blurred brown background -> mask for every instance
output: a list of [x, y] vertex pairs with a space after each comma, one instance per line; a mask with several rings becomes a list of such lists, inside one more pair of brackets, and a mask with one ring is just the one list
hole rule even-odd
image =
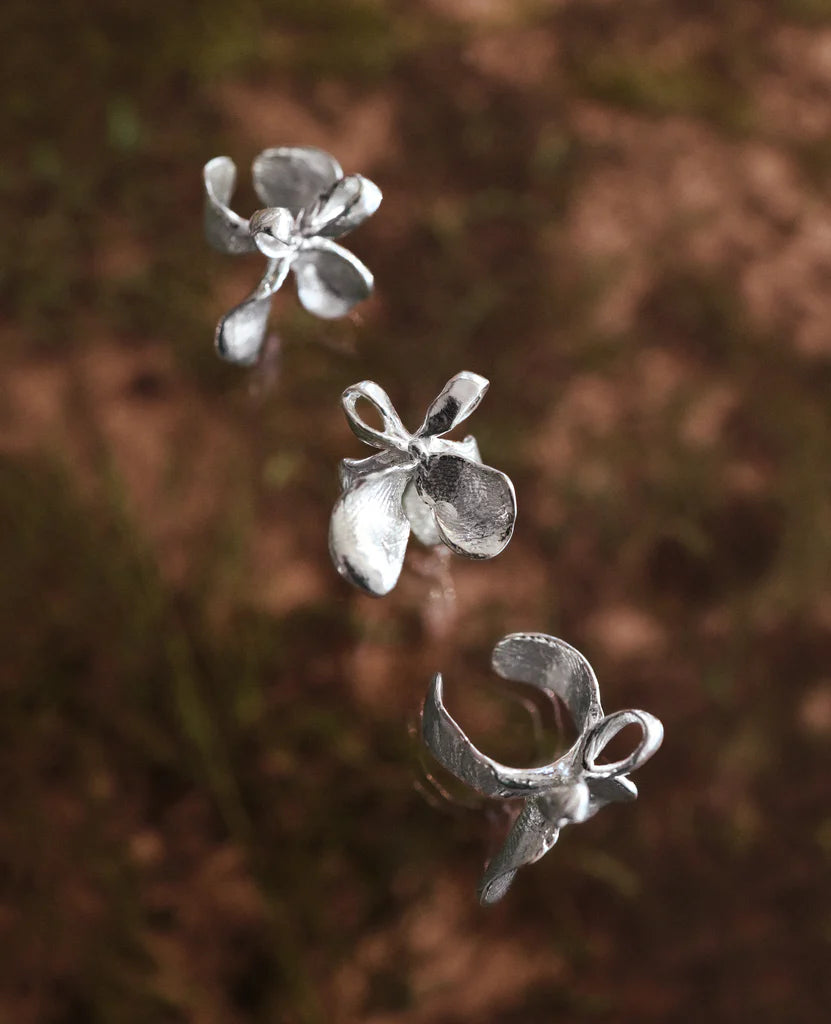
[[[112, 0], [64, 0], [47, 14], [26, 0], [0, 7], [2, 395], [0, 406], [0, 681], [0, 1020], [14, 1024], [320, 1022], [388, 1024], [541, 1024], [545, 1022], [818, 1022], [829, 1007], [831, 629], [831, 5], [824, 0], [559, 0], [301, 0], [138, 4]], [[513, 629], [550, 631], [580, 647], [598, 670], [607, 711], [640, 705], [664, 719], [665, 747], [636, 777], [642, 796], [575, 828], [491, 910], [475, 904], [475, 882], [506, 821], [500, 810], [428, 800], [413, 730], [430, 673], [444, 669], [449, 708], [492, 755], [526, 765], [539, 754], [527, 712], [495, 686], [487, 664], [493, 642]], [[489, 376], [492, 389], [471, 424], [488, 462], [513, 476], [521, 508], [513, 544], [492, 563], [452, 562], [453, 601], [439, 566], [413, 543], [398, 590], [377, 603], [342, 584], [327, 559], [326, 534], [339, 457], [361, 455], [338, 406], [342, 388], [367, 376], [384, 385], [410, 427], [450, 375], [463, 368]], [[376, 272], [376, 296], [348, 320], [324, 323], [303, 312], [289, 282], [274, 306], [275, 341], [263, 366], [249, 373], [222, 364], [211, 349], [215, 319], [254, 286], [263, 261], [215, 255], [201, 239], [201, 164], [225, 152], [240, 166], [239, 210], [256, 208], [246, 169], [261, 147], [318, 144], [383, 187], [381, 211], [345, 242]]]

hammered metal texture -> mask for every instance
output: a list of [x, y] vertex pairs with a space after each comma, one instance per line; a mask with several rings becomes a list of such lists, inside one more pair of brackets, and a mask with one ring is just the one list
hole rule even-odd
[[[446, 440], [441, 436], [465, 420], [479, 404], [488, 387], [488, 380], [466, 370], [452, 377], [430, 408], [420, 429], [413, 435], [403, 426], [386, 392], [373, 382], [365, 381], [345, 390], [341, 401], [355, 435], [379, 452], [363, 460], [344, 459], [341, 465], [342, 493], [331, 516], [329, 540], [332, 559], [340, 575], [373, 597], [386, 595], [396, 585], [402, 567], [410, 531], [425, 545], [444, 544], [456, 553], [470, 558], [487, 559], [499, 554], [511, 539], [516, 517], [516, 502], [513, 484], [505, 474], [482, 464], [477, 444], [471, 436], [460, 442]], [[356, 405], [361, 398], [371, 404], [382, 419], [382, 429], [373, 428], [360, 417]]]
[[259, 251], [268, 258], [265, 272], [255, 291], [220, 319], [214, 338], [221, 357], [241, 365], [256, 363], [264, 342], [272, 299], [290, 270], [295, 274], [299, 300], [307, 310], [324, 319], [344, 316], [358, 302], [368, 297], [373, 289], [373, 274], [350, 252], [332, 240], [354, 229], [377, 210], [383, 196], [375, 184], [361, 175], [345, 176], [333, 156], [312, 147], [278, 147], [261, 152], [252, 165], [254, 188], [265, 207], [246, 220], [229, 208], [236, 181], [236, 167], [230, 158], [222, 155], [206, 163], [203, 172], [205, 199], [204, 225], [207, 242], [222, 253], [235, 254]]
[[[502, 799], [517, 798], [525, 802], [503, 845], [487, 866], [478, 891], [482, 904], [494, 903], [506, 893], [518, 869], [539, 859], [556, 843], [561, 827], [587, 820], [608, 803], [634, 801], [638, 790], [627, 774], [644, 764], [661, 745], [664, 730], [659, 720], [645, 711], [629, 710], [603, 715], [597, 678], [587, 660], [567, 643], [542, 633], [508, 635], [493, 649], [492, 666], [503, 678], [532, 685], [565, 704], [580, 734], [570, 749], [554, 762], [535, 768], [517, 769], [500, 764], [478, 750], [443, 706], [442, 677], [436, 673], [425, 701], [422, 723], [422, 738], [434, 757], [447, 771], [483, 796]], [[642, 739], [629, 756], [613, 763], [598, 762], [603, 750], [619, 731], [631, 723], [640, 727]]]

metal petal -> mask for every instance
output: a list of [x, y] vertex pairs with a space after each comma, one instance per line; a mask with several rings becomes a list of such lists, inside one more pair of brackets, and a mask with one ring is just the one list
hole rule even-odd
[[329, 238], [337, 238], [354, 229], [377, 210], [382, 200], [382, 194], [379, 188], [369, 179], [357, 174], [345, 177], [339, 181], [311, 207], [303, 217], [301, 229], [304, 234], [310, 236], [317, 235]]
[[[431, 505], [419, 496], [415, 481], [413, 479], [405, 490], [403, 504], [414, 534], [420, 543], [430, 548], [443, 542], [437, 526], [434, 511]], [[470, 435], [460, 442], [434, 439], [432, 445], [434, 452], [462, 455], [474, 462], [481, 463], [481, 456], [474, 436]]]
[[[360, 440], [371, 446], [383, 449], [393, 448], [406, 453], [411, 436], [402, 423], [386, 391], [373, 381], [362, 381], [345, 389], [341, 397], [342, 405], [351, 429]], [[381, 417], [383, 428], [379, 430], [366, 423], [357, 411], [357, 404], [361, 399], [369, 402]], [[414, 460], [410, 459], [410, 464], [414, 466]]]
[[343, 491], [355, 485], [364, 478], [388, 468], [393, 465], [406, 465], [411, 469], [411, 462], [400, 451], [393, 449], [385, 449], [363, 459], [343, 459], [340, 464], [339, 472], [341, 487]]
[[511, 539], [516, 517], [516, 500], [513, 485], [504, 473], [456, 455], [440, 454], [426, 457], [420, 464], [415, 477], [419, 495], [433, 507], [438, 530], [444, 543], [457, 553], [471, 558], [490, 558], [500, 553]]
[[329, 542], [331, 556], [340, 575], [372, 596], [382, 596], [391, 591], [397, 582], [403, 564], [410, 528], [402, 507], [402, 498], [411, 470], [406, 466], [392, 465], [382, 471], [361, 477], [344, 492], [336, 504], [330, 521]]
[[423, 740], [437, 761], [452, 774], [484, 796], [505, 798], [528, 796], [567, 780], [560, 768], [559, 762], [539, 768], [517, 769], [500, 764], [478, 750], [447, 711], [443, 703], [443, 687], [441, 674], [437, 673], [433, 679], [424, 704], [422, 723]]
[[477, 407], [488, 390], [489, 381], [480, 375], [467, 371], [462, 371], [449, 380], [440, 394], [429, 407], [424, 422], [417, 432], [417, 436], [423, 437], [440, 435], [446, 433], [465, 420]]
[[216, 348], [221, 357], [239, 365], [251, 365], [256, 362], [265, 338], [272, 297], [284, 281], [288, 271], [288, 261], [271, 261], [265, 275], [254, 292], [225, 315], [218, 323], [215, 335]]
[[[644, 764], [659, 748], [663, 739], [663, 727], [661, 722], [651, 714], [638, 710], [627, 710], [616, 712], [606, 717], [591, 729], [585, 740], [583, 751], [583, 765], [587, 773], [596, 778], [622, 777]], [[640, 743], [628, 757], [608, 764], [598, 764], [596, 759], [616, 734], [631, 723], [641, 726], [642, 736]]]
[[539, 859], [553, 847], [559, 836], [559, 828], [551, 823], [534, 800], [529, 800], [518, 817], [501, 848], [488, 864], [479, 886], [478, 894], [481, 905], [490, 905], [501, 899], [509, 888], [518, 869]]
[[603, 717], [597, 678], [587, 659], [577, 650], [563, 640], [541, 633], [515, 633], [506, 636], [495, 647], [492, 656], [492, 667], [503, 678], [528, 684], [557, 696], [566, 706], [580, 734]]
[[637, 798], [638, 792], [637, 786], [632, 780], [625, 776], [618, 778], [606, 777], [596, 778], [589, 776], [587, 780], [590, 797], [590, 816], [609, 803], [620, 803], [633, 801]]
[[307, 310], [322, 318], [330, 319], [346, 315], [358, 302], [367, 298], [372, 292], [374, 281], [373, 276], [360, 260], [347, 250], [327, 239], [317, 238], [307, 240], [292, 264], [297, 280], [298, 294], [301, 302]]
[[233, 194], [236, 180], [236, 168], [234, 163], [228, 156], [219, 156], [205, 164], [203, 171], [205, 194], [204, 228], [207, 241], [214, 248], [223, 253], [236, 254], [255, 251], [256, 247], [249, 231], [249, 222], [232, 211], [228, 205]]
[[441, 544], [442, 540], [436, 525], [435, 517], [432, 507], [419, 496], [414, 480], [411, 479], [404, 493], [403, 505], [413, 533], [421, 544], [431, 547]]
[[252, 169], [254, 188], [262, 202], [268, 207], [285, 207], [295, 215], [315, 202], [320, 195], [330, 189], [343, 175], [340, 165], [330, 154], [313, 147], [277, 147], [264, 150], [255, 158]]
[[458, 454], [474, 462], [481, 464], [482, 460], [477, 441], [473, 435], [469, 435], [461, 441], [448, 442], [438, 439], [434, 442], [436, 446], [437, 453], [442, 453], [444, 445], [453, 445], [453, 450], [448, 453], [453, 454]]

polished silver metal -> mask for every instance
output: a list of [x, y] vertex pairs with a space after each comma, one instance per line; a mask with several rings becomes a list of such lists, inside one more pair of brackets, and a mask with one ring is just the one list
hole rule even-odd
[[[332, 513], [329, 538], [331, 555], [339, 574], [372, 596], [382, 596], [392, 590], [399, 578], [411, 530], [424, 545], [444, 544], [457, 554], [484, 560], [499, 554], [510, 541], [516, 518], [516, 499], [512, 482], [505, 474], [482, 464], [476, 440], [470, 435], [461, 442], [446, 440], [441, 437], [466, 419], [480, 403], [490, 383], [478, 374], [464, 371], [451, 378], [429, 409], [421, 427], [413, 435], [404, 427], [385, 391], [372, 381], [363, 381], [343, 391], [342, 402], [350, 427], [361, 441], [381, 451], [363, 460], [343, 459], [340, 470], [342, 493]], [[372, 405], [382, 420], [381, 430], [369, 426], [355, 409], [361, 398]]]
[[260, 152], [252, 164], [254, 190], [266, 207], [245, 220], [229, 208], [236, 181], [236, 165], [227, 155], [214, 158], [204, 166], [205, 210], [205, 232], [208, 242], [222, 253], [236, 254], [260, 251], [268, 258], [265, 273], [255, 290], [218, 322], [215, 338], [218, 352], [225, 359], [245, 366], [257, 361], [265, 336], [272, 298], [284, 282], [290, 269], [295, 273], [300, 302], [309, 311], [322, 318], [343, 317], [358, 302], [368, 297], [373, 289], [373, 274], [350, 252], [332, 241], [355, 228], [378, 209], [383, 195], [375, 184], [359, 174], [345, 176], [334, 156], [312, 147], [277, 147]]
[[[580, 734], [572, 747], [552, 764], [522, 770], [501, 765], [477, 750], [443, 705], [441, 673], [435, 674], [423, 708], [422, 739], [438, 762], [454, 776], [488, 798], [524, 798], [524, 805], [499, 852], [488, 863], [478, 891], [481, 904], [495, 903], [506, 893], [518, 869], [539, 859], [556, 843], [561, 827], [587, 820], [608, 803], [633, 801], [639, 791], [627, 775], [647, 761], [660, 748], [664, 728], [659, 720], [643, 710], [618, 711], [606, 717], [601, 706], [598, 682], [588, 661], [573, 647], [559, 639], [540, 633], [516, 633], [504, 637], [493, 650], [492, 667], [503, 678], [531, 685], [564, 702]], [[602, 751], [617, 733], [630, 724], [640, 725], [642, 740], [629, 756], [613, 763], [598, 763]]]

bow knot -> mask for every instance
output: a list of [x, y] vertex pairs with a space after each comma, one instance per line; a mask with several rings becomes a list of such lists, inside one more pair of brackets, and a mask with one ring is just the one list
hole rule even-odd
[[[342, 403], [347, 420], [353, 432], [362, 441], [368, 445], [383, 450], [395, 450], [406, 453], [414, 437], [404, 426], [386, 392], [378, 385], [371, 381], [363, 381], [348, 388], [343, 392]], [[381, 429], [372, 426], [364, 420], [357, 408], [358, 402], [363, 401], [371, 405], [380, 418], [382, 425]]]

